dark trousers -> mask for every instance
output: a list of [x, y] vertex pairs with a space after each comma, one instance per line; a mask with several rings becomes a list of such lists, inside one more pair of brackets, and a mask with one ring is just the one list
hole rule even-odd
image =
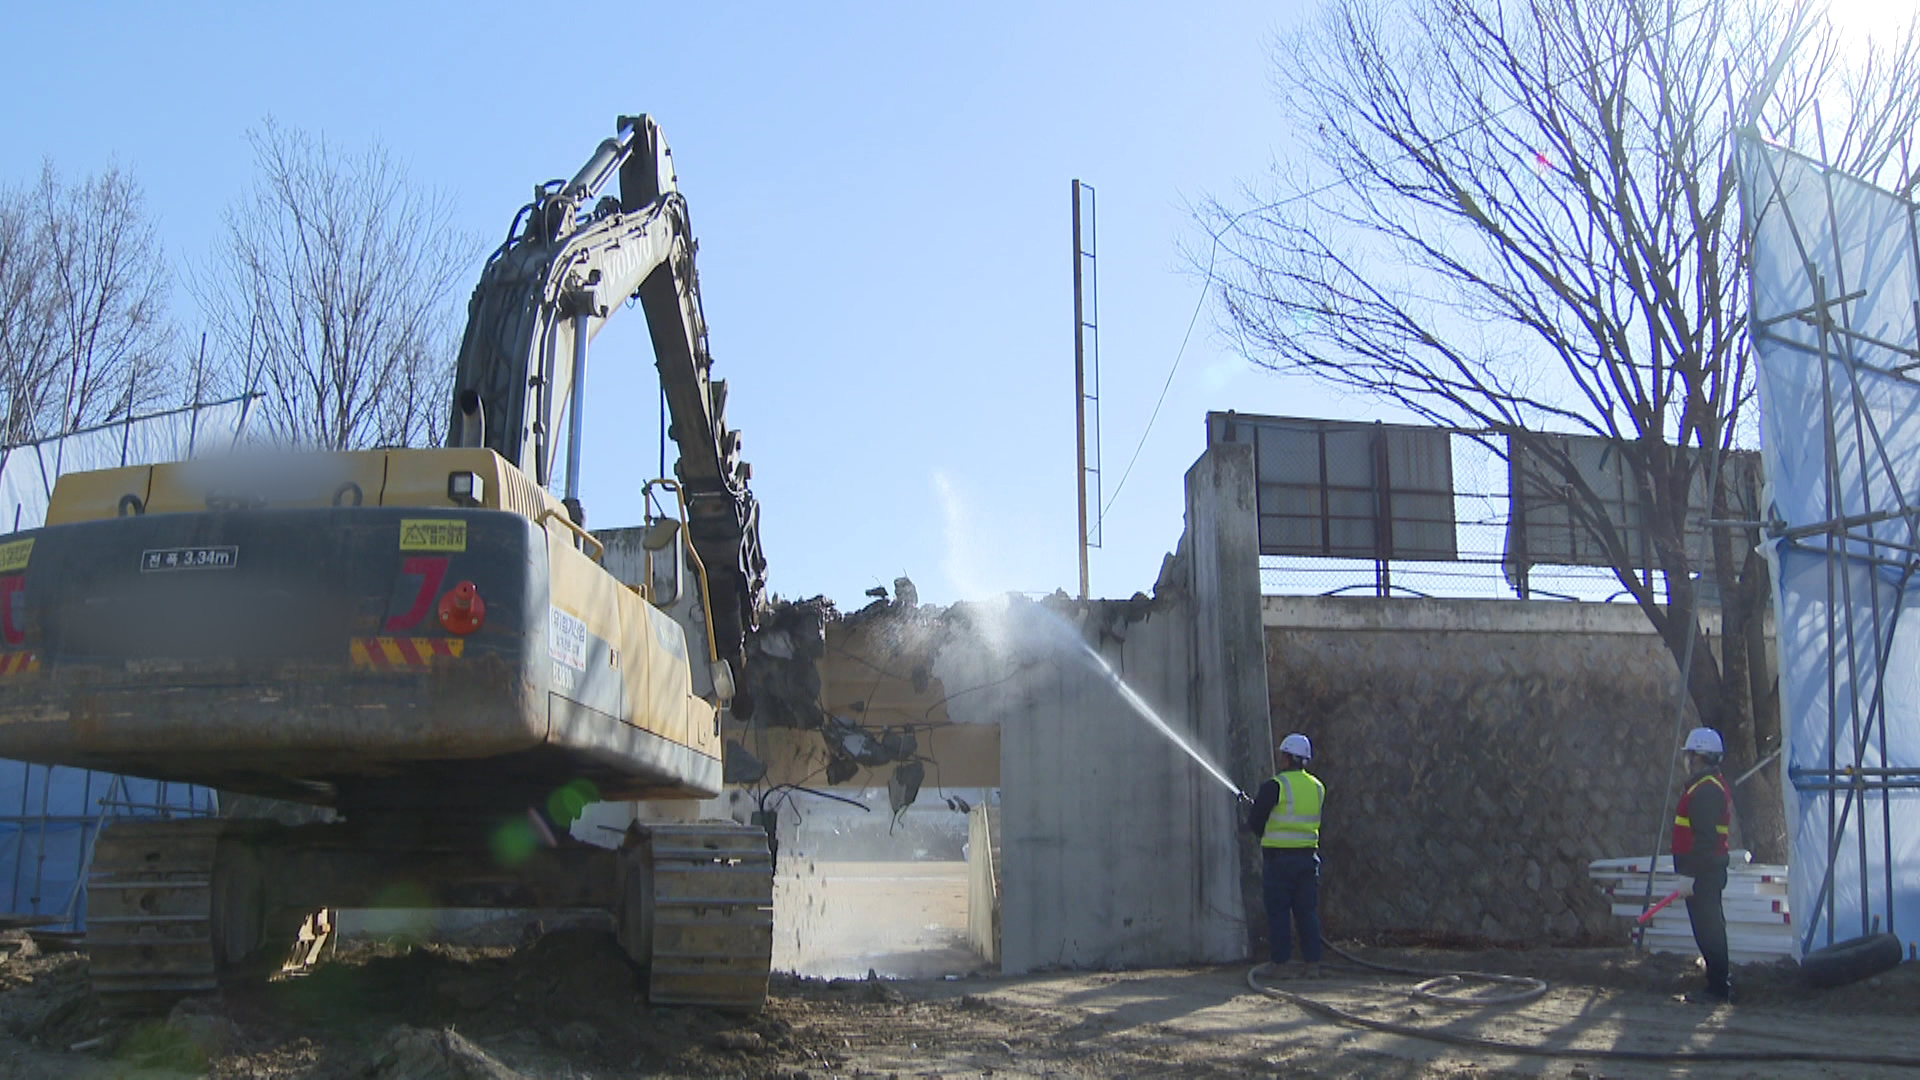
[[1693, 892], [1686, 902], [1694, 939], [1706, 963], [1707, 991], [1724, 997], [1730, 990], [1730, 960], [1722, 898], [1729, 876], [1725, 865], [1709, 868], [1693, 878]]
[[1272, 962], [1284, 964], [1291, 959], [1293, 926], [1289, 926], [1289, 915], [1300, 936], [1302, 958], [1309, 963], [1319, 963], [1323, 954], [1318, 904], [1319, 856], [1316, 850], [1263, 848], [1263, 893], [1269, 933], [1269, 957]]

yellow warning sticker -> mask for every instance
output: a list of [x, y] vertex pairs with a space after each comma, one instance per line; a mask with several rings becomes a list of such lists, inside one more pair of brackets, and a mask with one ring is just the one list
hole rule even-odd
[[[403, 519], [399, 548], [403, 551], [424, 551], [465, 552], [467, 545], [467, 522], [459, 520], [437, 519]], [[0, 547], [0, 554], [4, 554], [4, 549]]]
[[30, 538], [0, 545], [0, 573], [17, 572], [25, 569], [28, 564], [34, 541]]

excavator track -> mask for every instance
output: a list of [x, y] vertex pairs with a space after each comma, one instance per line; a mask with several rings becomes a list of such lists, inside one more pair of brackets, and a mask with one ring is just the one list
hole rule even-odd
[[[89, 877], [86, 945], [93, 989], [106, 1011], [124, 1014], [163, 1012], [182, 998], [214, 994], [231, 979], [298, 973], [317, 962], [331, 939], [331, 912], [321, 911], [303, 915], [266, 911], [245, 875], [229, 871], [265, 823], [216, 819], [117, 822], [101, 830], [96, 840]], [[290, 953], [266, 953], [260, 946], [275, 939], [293, 945]]]
[[750, 1013], [765, 1007], [773, 942], [773, 865], [766, 832], [761, 828], [708, 822], [694, 825], [656, 824], [647, 826], [645, 855], [651, 887], [644, 898], [652, 936], [648, 967], [648, 1000], [654, 1005], [700, 1005]]
[[161, 1010], [180, 998], [219, 991], [220, 967], [214, 943], [214, 870], [220, 839], [232, 823], [210, 819], [114, 823], [98, 833], [89, 878], [85, 944], [90, 960], [92, 984], [104, 1008], [114, 1012], [147, 1012]]

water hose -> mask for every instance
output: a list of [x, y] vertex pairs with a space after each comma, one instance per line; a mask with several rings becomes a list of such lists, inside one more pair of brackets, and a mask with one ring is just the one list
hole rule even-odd
[[[1348, 961], [1362, 967], [1393, 974], [1427, 977], [1407, 992], [1411, 997], [1434, 1004], [1455, 1007], [1485, 1007], [1523, 1004], [1544, 996], [1549, 988], [1546, 981], [1538, 978], [1469, 971], [1441, 971], [1393, 966], [1363, 959], [1323, 940], [1323, 946]], [[1470, 981], [1488, 983], [1511, 988], [1491, 995], [1463, 995], [1445, 992], [1463, 987]]]
[[[1516, 1056], [1581, 1060], [1605, 1060], [1656, 1063], [1745, 1063], [1800, 1062], [1881, 1066], [1920, 1069], [1920, 1057], [1891, 1054], [1856, 1054], [1819, 1051], [1671, 1051], [1604, 1048], [1556, 1048], [1508, 1042], [1366, 1017], [1310, 997], [1260, 983], [1258, 966], [1249, 970], [1246, 981], [1251, 991], [1295, 1005], [1307, 1012], [1341, 1023], [1374, 1031]], [[1527, 1003], [1543, 997], [1549, 985], [1542, 979], [1482, 972], [1441, 972], [1382, 964], [1363, 959], [1325, 942], [1327, 948], [1347, 961], [1365, 968], [1401, 975], [1428, 976], [1407, 993], [1417, 999], [1440, 1005], [1473, 1007]], [[1514, 990], [1496, 996], [1464, 997], [1440, 992], [1470, 980], [1515, 986]]]

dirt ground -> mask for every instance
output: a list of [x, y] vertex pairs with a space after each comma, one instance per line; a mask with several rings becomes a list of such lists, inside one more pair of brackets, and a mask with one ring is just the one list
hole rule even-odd
[[517, 944], [350, 947], [310, 975], [176, 1009], [167, 1019], [135, 1023], [104, 1018], [87, 989], [84, 954], [39, 952], [22, 934], [0, 935], [0, 1075], [25, 1079], [201, 1076], [282, 1080], [575, 1080], [651, 1077], [741, 1077], [757, 1080], [870, 1076], [1034, 1078], [1280, 1076], [1410, 1078], [1533, 1076], [1861, 1077], [1902, 1071], [1832, 1063], [1650, 1064], [1601, 1060], [1593, 1048], [1920, 1055], [1920, 965], [1909, 964], [1872, 982], [1826, 992], [1801, 989], [1791, 970], [1748, 968], [1737, 973], [1743, 1004], [1718, 1010], [1678, 1004], [1670, 996], [1694, 979], [1688, 965], [1673, 957], [1630, 957], [1624, 949], [1465, 953], [1421, 949], [1365, 950], [1369, 958], [1410, 966], [1495, 970], [1550, 979], [1550, 994], [1524, 1006], [1460, 1010], [1414, 1002], [1404, 993], [1414, 980], [1335, 963], [1320, 981], [1280, 983], [1363, 1015], [1443, 1031], [1576, 1051], [1571, 1058], [1536, 1058], [1458, 1047], [1337, 1024], [1247, 989], [1242, 966], [1136, 972], [893, 980], [808, 980], [779, 976], [764, 1014], [737, 1018], [699, 1009], [649, 1009], [609, 932], [590, 926], [529, 933]]

